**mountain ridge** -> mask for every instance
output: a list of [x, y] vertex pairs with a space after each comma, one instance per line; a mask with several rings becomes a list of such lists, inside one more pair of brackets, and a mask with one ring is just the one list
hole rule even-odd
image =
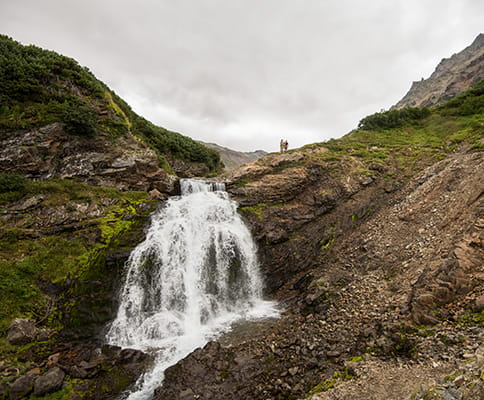
[[267, 152], [263, 150], [257, 150], [250, 152], [244, 152], [235, 150], [219, 145], [215, 143], [208, 143], [199, 141], [204, 145], [215, 150], [220, 154], [221, 158], [226, 170], [234, 169], [244, 164], [254, 161], [263, 156], [267, 154]]

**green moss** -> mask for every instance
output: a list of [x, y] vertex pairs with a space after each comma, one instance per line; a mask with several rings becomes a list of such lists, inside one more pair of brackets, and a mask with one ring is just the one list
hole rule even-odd
[[246, 185], [251, 182], [252, 182], [252, 180], [246, 179], [242, 180], [241, 180], [234, 185], [234, 187], [242, 187]]
[[254, 215], [259, 221], [263, 221], [264, 211], [268, 206], [268, 205], [264, 203], [260, 203], [252, 206], [245, 206], [238, 209], [245, 215], [250, 214]]
[[29, 239], [19, 240], [13, 245], [1, 239], [0, 243], [2, 256], [9, 254], [8, 259], [0, 261], [0, 311], [0, 330], [4, 331], [10, 320], [13, 316], [20, 316], [39, 318], [43, 317], [43, 310], [49, 302], [49, 297], [45, 295], [39, 287], [39, 283], [46, 282], [58, 283], [64, 280], [66, 276], [76, 270], [78, 257], [87, 250], [81, 240], [70, 238], [65, 235], [42, 236], [37, 239]]
[[313, 395], [318, 393], [327, 391], [335, 386], [338, 381], [344, 381], [349, 380], [355, 378], [355, 376], [351, 374], [347, 367], [340, 371], [334, 371], [332, 379], [326, 379], [312, 388], [308, 394]]
[[483, 325], [484, 323], [484, 311], [479, 312], [475, 312], [467, 311], [458, 319], [457, 323], [460, 324], [468, 325], [472, 326], [477, 325]]
[[335, 386], [335, 379], [326, 379], [312, 388], [309, 392], [308, 394], [311, 395], [327, 391]]

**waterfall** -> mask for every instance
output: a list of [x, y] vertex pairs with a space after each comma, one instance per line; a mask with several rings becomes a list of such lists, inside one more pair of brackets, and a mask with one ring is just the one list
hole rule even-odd
[[233, 322], [243, 319], [278, 316], [274, 303], [262, 299], [263, 284], [256, 255], [256, 247], [248, 229], [238, 215], [236, 203], [229, 199], [223, 184], [190, 179], [180, 181], [182, 195], [170, 198], [165, 207], [154, 214], [145, 240], [134, 249], [126, 265], [126, 279], [120, 295], [120, 304], [116, 318], [111, 324], [106, 336], [107, 343], [153, 352], [155, 356], [154, 368], [141, 377], [137, 384], [137, 390], [128, 395], [130, 400], [150, 399], [155, 388], [161, 384], [164, 370], [220, 334], [229, 330]]

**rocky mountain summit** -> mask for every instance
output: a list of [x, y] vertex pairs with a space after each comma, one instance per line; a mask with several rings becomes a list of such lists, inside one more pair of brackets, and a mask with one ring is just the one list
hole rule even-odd
[[480, 33], [472, 44], [460, 52], [448, 58], [443, 59], [429, 78], [413, 82], [410, 90], [393, 108], [433, 106], [442, 104], [470, 87], [484, 77], [484, 34]]

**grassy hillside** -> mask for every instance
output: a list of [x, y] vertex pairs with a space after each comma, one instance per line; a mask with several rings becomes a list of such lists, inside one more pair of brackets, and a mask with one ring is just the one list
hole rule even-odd
[[341, 160], [347, 158], [355, 158], [362, 161], [372, 170], [377, 171], [379, 166], [394, 166], [408, 168], [408, 173], [415, 171], [432, 162], [444, 158], [447, 154], [456, 150], [460, 145], [467, 144], [472, 149], [484, 149], [484, 80], [480, 80], [474, 87], [458, 96], [444, 105], [433, 109], [424, 109], [407, 108], [374, 114], [364, 118], [360, 122], [358, 128], [341, 138], [306, 146], [301, 150], [307, 150], [323, 147], [329, 150], [313, 156], [325, 160]]
[[58, 121], [65, 123], [66, 130], [72, 134], [87, 135], [103, 134], [110, 136], [133, 134], [142, 140], [159, 154], [184, 160], [205, 163], [212, 172], [219, 167], [220, 159], [217, 152], [204, 146], [190, 138], [154, 125], [132, 111], [128, 104], [101, 82], [86, 68], [81, 66], [73, 59], [33, 46], [24, 46], [4, 35], [0, 35], [0, 132], [37, 127]]

